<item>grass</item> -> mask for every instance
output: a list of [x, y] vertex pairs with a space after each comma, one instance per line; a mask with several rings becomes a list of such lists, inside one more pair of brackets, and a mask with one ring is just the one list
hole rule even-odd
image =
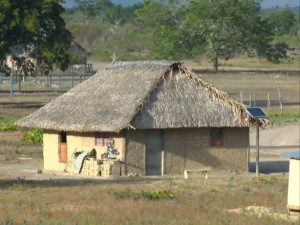
[[[242, 208], [245, 212], [247, 206], [259, 206], [272, 207], [275, 212], [286, 213], [287, 195], [287, 176], [243, 177], [233, 176], [221, 178], [215, 178], [211, 177], [207, 180], [198, 178], [192, 178], [188, 180], [176, 178], [158, 179], [128, 178], [127, 180], [113, 181], [98, 180], [93, 182], [87, 181], [63, 181], [59, 180], [37, 181], [28, 181], [25, 177], [14, 179], [0, 175], [0, 224], [97, 224], [139, 224], [172, 224], [176, 225], [195, 224], [234, 224], [258, 224], [290, 224], [296, 225], [300, 222], [273, 218], [272, 214], [259, 217], [255, 215], [250, 216], [245, 213], [239, 214], [227, 213], [228, 209]], [[201, 73], [202, 78], [228, 93], [232, 97], [239, 101], [241, 90], [244, 95], [244, 101], [248, 101], [249, 94], [256, 93], [257, 104], [262, 106], [268, 113], [270, 119], [274, 118], [275, 121], [285, 121], [281, 124], [299, 122], [299, 77], [279, 74], [252, 74], [231, 72], [233, 73]], [[19, 118], [36, 110], [32, 105], [45, 104], [51, 94], [42, 92], [43, 88], [47, 88], [47, 92], [56, 90], [45, 87], [28, 86], [24, 85], [24, 90], [41, 90], [36, 94], [24, 94], [16, 92], [12, 98], [6, 93], [0, 94], [0, 101], [4, 106], [0, 108], [0, 120], [6, 123]], [[13, 131], [0, 132], [0, 164], [7, 163], [19, 162], [21, 158], [29, 158], [42, 162], [42, 145], [24, 143], [19, 140], [28, 130], [21, 129]], [[277, 100], [277, 87], [281, 86], [284, 109], [281, 113]], [[239, 66], [247, 62], [246, 58], [237, 61], [223, 62], [230, 66]], [[267, 93], [271, 95], [271, 108], [268, 112], [265, 106]], [[246, 67], [252, 67], [258, 66], [259, 62], [250, 60]], [[282, 69], [285, 65], [279, 65]], [[1, 88], [5, 89], [4, 83]], [[168, 197], [163, 197], [166, 193]]]
[[294, 112], [268, 112], [268, 118], [273, 125], [278, 126], [285, 125], [291, 123], [299, 123], [300, 121], [300, 113]]
[[[0, 185], [1, 189], [0, 196], [1, 205], [0, 216], [0, 224], [113, 224], [175, 224], [275, 224], [298, 224], [295, 222], [282, 220], [274, 218], [269, 214], [262, 217], [228, 213], [227, 209], [241, 208], [249, 206], [260, 206], [273, 207], [275, 212], [286, 212], [287, 176], [278, 176], [271, 181], [271, 178], [264, 178], [268, 182], [263, 182], [255, 177], [234, 177], [230, 179], [230, 185], [224, 185], [229, 181], [225, 178], [210, 178], [206, 180], [197, 178], [188, 180], [172, 178], [155, 180], [138, 178], [130, 180], [116, 181], [71, 181], [67, 182], [51, 181], [26, 181], [26, 179], [12, 180], [0, 177]], [[146, 196], [153, 192], [158, 193], [157, 187], [162, 190], [169, 190], [168, 193], [172, 193], [172, 198], [158, 198], [154, 201]]]

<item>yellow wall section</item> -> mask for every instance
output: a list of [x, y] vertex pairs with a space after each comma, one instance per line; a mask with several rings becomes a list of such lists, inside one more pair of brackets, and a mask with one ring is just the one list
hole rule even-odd
[[[85, 133], [67, 132], [67, 148], [68, 160], [75, 152], [84, 151], [91, 151], [94, 147], [97, 152], [97, 159], [100, 159], [102, 153], [106, 152], [107, 148], [106, 146], [95, 146], [95, 133]], [[58, 155], [59, 147], [59, 131], [54, 131], [44, 130], [44, 170], [51, 170], [62, 171], [65, 169], [66, 163], [59, 163], [59, 153]], [[124, 160], [125, 139], [124, 139], [122, 134], [109, 134], [108, 136], [114, 139], [115, 143], [115, 148], [121, 153], [117, 157], [117, 159]]]
[[59, 146], [59, 137], [58, 132], [54, 131], [52, 131], [44, 130], [43, 137], [43, 147], [44, 165], [44, 169], [47, 170], [58, 170], [59, 165], [59, 158], [58, 154]]

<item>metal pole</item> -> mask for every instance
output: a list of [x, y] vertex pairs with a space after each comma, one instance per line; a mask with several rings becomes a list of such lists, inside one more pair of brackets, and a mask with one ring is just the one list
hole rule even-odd
[[260, 120], [256, 119], [256, 176], [259, 176], [259, 121]]
[[247, 151], [247, 165], [246, 172], [249, 172], [250, 158], [250, 146], [248, 146]]
[[164, 150], [162, 150], [161, 155], [161, 176], [165, 175], [164, 174]]
[[14, 79], [13, 75], [11, 72], [10, 79], [10, 96], [13, 96], [13, 91]]

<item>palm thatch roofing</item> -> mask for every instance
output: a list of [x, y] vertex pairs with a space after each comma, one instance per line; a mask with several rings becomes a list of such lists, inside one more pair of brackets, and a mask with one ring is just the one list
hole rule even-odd
[[243, 105], [232, 99], [225, 93], [205, 82], [192, 72], [186, 69], [181, 63], [172, 61], [138, 61], [134, 62], [116, 62], [104, 69], [97, 72], [94, 76], [73, 88], [69, 91], [28, 116], [17, 121], [17, 126], [38, 127], [53, 130], [83, 132], [119, 132], [125, 128], [140, 129], [192, 128], [207, 127], [248, 127], [252, 122]]

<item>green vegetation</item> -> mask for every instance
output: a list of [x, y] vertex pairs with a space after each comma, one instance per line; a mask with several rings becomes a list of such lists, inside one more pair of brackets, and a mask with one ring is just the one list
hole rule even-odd
[[37, 128], [33, 128], [32, 130], [24, 134], [21, 139], [23, 142], [37, 144], [42, 144], [43, 142], [43, 129]]
[[170, 190], [166, 191], [167, 190], [161, 191], [156, 190], [148, 191], [143, 191], [145, 190], [139, 191], [133, 191], [129, 189], [125, 189], [125, 190], [118, 192], [113, 192], [115, 199], [130, 199], [137, 200], [143, 198], [151, 200], [168, 199], [173, 198], [174, 196], [174, 195]]
[[0, 131], [4, 132], [7, 131], [14, 131], [18, 129], [19, 127], [14, 124], [15, 120], [12, 120], [8, 122], [0, 122]]
[[[286, 9], [280, 9], [269, 11], [261, 11], [259, 0], [248, 1], [244, 0], [239, 1], [231, 0], [222, 1], [218, 0], [206, 0], [202, 1], [188, 0], [185, 5], [176, 0], [160, 1], [148, 0], [141, 3], [128, 6], [115, 5], [109, 0], [75, 0], [76, 4], [73, 8], [65, 10], [59, 5], [63, 2], [59, 0], [28, 1], [28, 0], [13, 1], [1, 0], [0, 5], [0, 11], [5, 13], [0, 14], [1, 36], [0, 34], [1, 52], [0, 61], [10, 51], [10, 47], [19, 44], [26, 46], [34, 45], [38, 51], [35, 53], [38, 58], [41, 69], [47, 72], [53, 65], [65, 70], [71, 60], [75, 64], [79, 59], [74, 56], [70, 58], [67, 53], [67, 47], [72, 39], [71, 32], [76, 41], [92, 53], [91, 59], [95, 61], [161, 59], [173, 59], [177, 60], [206, 58], [213, 62], [217, 71], [219, 60], [227, 60], [246, 55], [253, 57], [258, 56], [273, 62], [278, 63], [287, 58], [287, 44], [292, 48], [299, 48], [299, 12]], [[33, 68], [31, 64], [21, 57], [17, 63], [27, 69]], [[25, 52], [29, 53], [30, 49], [24, 48]], [[20, 12], [25, 12], [22, 16]]]
[[[0, 177], [1, 190], [0, 195], [1, 204], [0, 219], [0, 224], [103, 224], [119, 224], [128, 225], [153, 224], [194, 225], [220, 224], [243, 225], [249, 224], [254, 225], [268, 224], [285, 225], [295, 225], [299, 223], [299, 218], [292, 220], [288, 215], [286, 207], [287, 198], [288, 176], [276, 176], [276, 182], [270, 181], [275, 178], [264, 176], [268, 183], [261, 183], [256, 177], [234, 176], [230, 186], [226, 185], [227, 181], [226, 177], [221, 178], [213, 177], [206, 179], [192, 178], [187, 181], [182, 178], [154, 179], [148, 178], [130, 178], [123, 180], [97, 180], [93, 181], [77, 180], [66, 180], [62, 182], [58, 180], [30, 181], [26, 179], [12, 179]], [[148, 198], [147, 196], [160, 196], [164, 191], [157, 191], [157, 186], [161, 190], [171, 190], [166, 192], [175, 196], [171, 199], [160, 197]], [[247, 213], [249, 206], [262, 207], [260, 211]], [[244, 209], [235, 213], [228, 211], [233, 209]], [[266, 211], [272, 207], [271, 212]], [[280, 217], [275, 214], [280, 214]]]
[[13, 53], [15, 59], [17, 63], [17, 67], [25, 74], [33, 73], [35, 65], [29, 58], [29, 56], [37, 59], [37, 69], [41, 72], [47, 73], [55, 66], [63, 70], [67, 68], [69, 64], [69, 47], [72, 40], [72, 35], [70, 31], [65, 28], [65, 22], [61, 16], [65, 9], [61, 6], [62, 0], [41, 0], [37, 1], [21, 0], [0, 0], [0, 62], [4, 61], [7, 54]]
[[76, 0], [77, 4], [74, 8], [67, 10], [64, 16], [68, 29], [72, 31], [76, 40], [93, 53], [92, 59], [99, 61], [149, 59], [173, 59], [177, 60], [188, 59], [197, 59], [204, 56], [214, 63], [214, 67], [217, 71], [218, 61], [222, 59], [228, 60], [242, 55], [259, 56], [275, 63], [287, 59], [287, 44], [293, 48], [298, 48], [300, 44], [297, 44], [299, 25], [297, 18], [299, 13], [281, 9], [261, 12], [260, 1], [239, 1], [229, 0], [223, 1], [215, 0], [211, 1], [207, 0], [201, 1], [189, 0], [186, 5], [174, 0], [164, 1], [147, 0], [141, 3], [125, 7], [114, 5], [108, 0]]
[[295, 123], [300, 122], [300, 113], [294, 112], [268, 112], [268, 118], [272, 124], [277, 126], [286, 124], [291, 123]]

